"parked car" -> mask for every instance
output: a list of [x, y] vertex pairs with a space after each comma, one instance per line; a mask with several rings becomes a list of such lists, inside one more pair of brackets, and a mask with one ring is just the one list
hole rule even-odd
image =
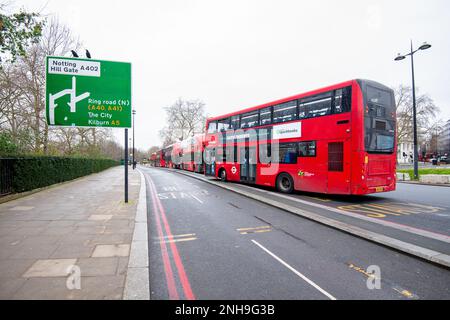
[[450, 163], [450, 159], [449, 161], [448, 156], [441, 156], [439, 160], [440, 160], [440, 164], [441, 163], [449, 164]]

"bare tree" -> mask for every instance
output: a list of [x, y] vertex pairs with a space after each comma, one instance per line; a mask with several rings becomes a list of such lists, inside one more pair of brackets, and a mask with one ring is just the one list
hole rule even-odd
[[80, 154], [92, 156], [101, 156], [106, 150], [110, 156], [116, 153], [117, 147], [109, 142], [113, 139], [109, 128], [70, 128], [48, 127], [45, 118], [45, 59], [47, 55], [64, 56], [71, 50], [78, 50], [82, 47], [79, 39], [74, 35], [69, 28], [60, 23], [57, 19], [53, 19], [45, 28], [39, 42], [27, 47], [24, 55], [19, 57], [14, 61], [5, 61], [0, 69], [0, 129], [6, 132], [21, 152], [26, 152], [50, 154]]
[[160, 132], [160, 137], [162, 138], [164, 145], [170, 144], [176, 141], [184, 139], [198, 133], [203, 132], [205, 120], [205, 104], [199, 100], [184, 100], [180, 97], [173, 105], [164, 108], [167, 115], [167, 124]]
[[[8, 127], [12, 133], [12, 137], [17, 137], [17, 122], [26, 123], [28, 131], [32, 133], [32, 151], [36, 153], [48, 153], [49, 129], [45, 120], [45, 59], [47, 55], [64, 56], [71, 48], [75, 49], [80, 47], [80, 42], [72, 34], [69, 28], [59, 23], [58, 19], [53, 19], [43, 32], [40, 42], [27, 47], [26, 52], [21, 56], [14, 63], [10, 63], [5, 66], [0, 74], [0, 81], [7, 85], [1, 89], [2, 100], [0, 103], [2, 111], [5, 103], [10, 110], [2, 113], [1, 122], [3, 124], [5, 116], [8, 120]], [[62, 137], [72, 135], [63, 133], [55, 136]], [[67, 130], [62, 128], [52, 129], [56, 131]]]
[[101, 144], [100, 146], [102, 154], [103, 155], [107, 156], [112, 159], [119, 160], [123, 159], [124, 155], [124, 149], [120, 144], [115, 141], [111, 140], [108, 140]]
[[[412, 140], [413, 132], [413, 112], [412, 91], [411, 87], [401, 85], [394, 89], [396, 101], [397, 121], [397, 133], [399, 142], [407, 140]], [[426, 94], [416, 96], [417, 125], [419, 138], [423, 140], [427, 137], [435, 126], [436, 118], [439, 113], [439, 108], [434, 103], [430, 96]]]
[[66, 155], [71, 155], [75, 153], [75, 148], [79, 139], [79, 137], [77, 134], [77, 128], [62, 128], [62, 130], [55, 130], [54, 134], [57, 139], [57, 143], [56, 144], [61, 151]]
[[159, 149], [160, 151], [160, 147], [156, 146], [154, 146], [150, 147], [147, 151], [148, 156], [149, 155], [153, 154], [153, 153], [158, 151]]
[[[41, 64], [42, 62], [41, 70], [45, 71], [45, 56], [49, 55], [54, 56], [64, 56], [71, 50], [79, 50], [82, 45], [78, 37], [76, 37], [68, 27], [60, 23], [58, 19], [54, 18], [45, 29], [40, 42], [36, 49], [40, 51], [42, 55]], [[43, 124], [43, 144], [44, 152], [47, 152], [47, 147], [49, 130], [62, 131], [66, 130], [71, 131], [69, 128], [59, 128], [49, 129], [44, 117], [42, 115]], [[71, 132], [66, 133], [61, 133], [60, 136], [70, 136]], [[45, 91], [45, 85], [41, 86]], [[45, 109], [45, 105], [43, 105], [43, 109]], [[46, 78], [42, 78], [43, 81]]]

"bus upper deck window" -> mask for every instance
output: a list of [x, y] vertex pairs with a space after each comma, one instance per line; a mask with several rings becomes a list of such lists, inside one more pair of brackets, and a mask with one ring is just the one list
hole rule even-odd
[[215, 121], [213, 121], [209, 123], [208, 128], [208, 133], [216, 133], [217, 131], [217, 122]]

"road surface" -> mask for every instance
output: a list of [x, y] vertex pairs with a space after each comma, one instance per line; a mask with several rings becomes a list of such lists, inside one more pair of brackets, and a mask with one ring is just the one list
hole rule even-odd
[[[401, 299], [450, 299], [450, 273], [447, 269], [325, 226], [198, 180], [164, 169], [139, 167], [146, 177], [149, 237], [150, 285], [152, 299]], [[318, 200], [327, 205], [337, 203], [337, 199], [326, 201]], [[378, 270], [376, 278], [370, 275]]]

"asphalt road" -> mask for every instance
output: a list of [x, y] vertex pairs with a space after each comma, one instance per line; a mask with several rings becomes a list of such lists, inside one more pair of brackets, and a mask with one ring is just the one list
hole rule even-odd
[[417, 184], [397, 183], [397, 190], [392, 192], [366, 195], [364, 196], [335, 196], [305, 193], [298, 192], [292, 196], [299, 198], [370, 217], [393, 222], [445, 235], [450, 237], [450, 188], [446, 187], [419, 185]]
[[[450, 299], [450, 271], [424, 261], [302, 218], [195, 179], [159, 168], [141, 168], [147, 180], [147, 199], [149, 219], [149, 247], [151, 299], [406, 299]], [[381, 271], [376, 279], [370, 276], [371, 269]], [[367, 283], [376, 286], [379, 279], [382, 288], [369, 289]]]

